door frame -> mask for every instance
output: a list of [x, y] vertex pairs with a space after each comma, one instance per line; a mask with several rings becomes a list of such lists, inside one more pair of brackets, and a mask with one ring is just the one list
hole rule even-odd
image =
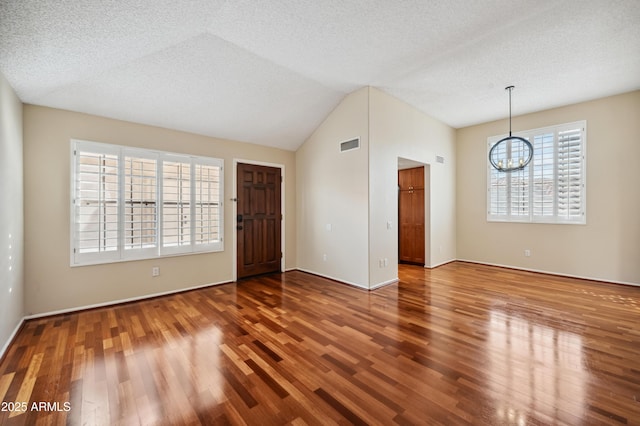
[[281, 211], [282, 215], [281, 230], [281, 250], [283, 254], [281, 261], [281, 271], [285, 272], [286, 256], [285, 232], [287, 215], [285, 213], [285, 165], [282, 164], [235, 158], [233, 160], [233, 171], [232, 194], [231, 200], [233, 205], [233, 213], [231, 222], [233, 231], [232, 246], [232, 260], [233, 264], [232, 281], [237, 281], [238, 272], [237, 261], [237, 232], [236, 228], [237, 224], [237, 199], [238, 165], [239, 163], [263, 166], [277, 168], [281, 169], [281, 175], [282, 179], [281, 186]]

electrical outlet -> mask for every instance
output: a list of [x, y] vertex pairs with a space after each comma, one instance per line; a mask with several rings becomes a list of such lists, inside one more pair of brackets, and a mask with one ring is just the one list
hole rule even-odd
[[160, 271], [159, 267], [153, 267], [152, 270], [152, 276], [155, 277], [160, 275]]
[[526, 257], [530, 257], [531, 255], [531, 251], [529, 249], [525, 249], [524, 252], [524, 256]]
[[327, 254], [323, 254], [323, 261], [327, 261]]
[[385, 258], [383, 260], [383, 266], [386, 267], [388, 266], [388, 260], [389, 259]]

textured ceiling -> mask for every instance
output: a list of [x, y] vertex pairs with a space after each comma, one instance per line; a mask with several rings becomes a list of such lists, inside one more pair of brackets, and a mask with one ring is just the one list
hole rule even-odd
[[292, 150], [297, 149], [347, 93], [366, 85], [375, 86], [456, 128], [506, 117], [508, 113], [508, 96], [503, 87], [514, 84], [513, 111], [516, 115], [620, 93], [640, 89], [640, 0], [367, 0], [180, 1], [160, 0], [88, 0], [82, 1], [0, 0], [0, 69], [24, 103], [37, 104]]

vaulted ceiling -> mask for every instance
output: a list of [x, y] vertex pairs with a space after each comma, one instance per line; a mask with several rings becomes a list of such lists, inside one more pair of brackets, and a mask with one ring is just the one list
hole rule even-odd
[[508, 113], [508, 94], [503, 88], [514, 84], [513, 111], [515, 115], [640, 89], [640, 2], [636, 0], [272, 0], [184, 0], [90, 0], [80, 1], [0, 0], [0, 69], [23, 102], [71, 110], [235, 140], [296, 150], [346, 94], [367, 85], [379, 88], [455, 128], [506, 117]]

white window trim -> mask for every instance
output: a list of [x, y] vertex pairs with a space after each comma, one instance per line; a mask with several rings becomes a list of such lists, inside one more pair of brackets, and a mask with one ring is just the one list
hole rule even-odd
[[[71, 139], [70, 148], [71, 175], [70, 198], [70, 266], [73, 267], [175, 256], [209, 252], [219, 252], [224, 250], [224, 159], [205, 157], [123, 146], [76, 139]], [[75, 207], [77, 165], [75, 152], [79, 149], [91, 150], [118, 156], [118, 186], [119, 190], [118, 221], [118, 245], [117, 250], [105, 252], [78, 254], [77, 246], [76, 205]], [[124, 245], [125, 230], [124, 225], [124, 199], [123, 195], [124, 181], [124, 157], [134, 157], [156, 159], [156, 247], [125, 250]], [[179, 247], [163, 247], [162, 222], [163, 217], [162, 206], [163, 199], [162, 192], [162, 161], [176, 161], [187, 162], [191, 163], [190, 172], [190, 197], [190, 226], [191, 240], [190, 244]], [[195, 203], [195, 169], [196, 164], [220, 167], [219, 198], [219, 240], [212, 243], [196, 244], [194, 231], [195, 225], [195, 211], [193, 207]]]
[[[557, 210], [553, 216], [535, 216], [533, 210], [533, 190], [529, 189], [529, 214], [513, 216], [509, 214], [505, 215], [496, 215], [491, 213], [491, 182], [492, 166], [487, 159], [487, 165], [486, 185], [487, 189], [486, 198], [486, 221], [491, 222], [526, 223], [586, 225], [587, 187], [587, 125], [586, 120], [581, 120], [573, 122], [552, 126], [523, 131], [514, 132], [518, 137], [529, 138], [532, 142], [534, 136], [553, 132], [556, 143], [558, 132], [580, 128], [582, 129], [582, 156], [581, 167], [582, 183], [581, 194], [580, 217], [569, 219], [557, 216]], [[490, 150], [494, 143], [495, 143], [508, 135], [504, 134], [487, 138], [487, 158]], [[534, 158], [527, 168], [529, 172], [529, 184], [532, 188]], [[554, 162], [555, 175], [554, 179], [557, 180], [557, 171], [558, 163]], [[507, 196], [509, 200], [511, 196], [511, 192], [507, 190]], [[557, 157], [557, 148], [554, 147], [555, 156]], [[511, 212], [508, 207], [507, 212]]]

